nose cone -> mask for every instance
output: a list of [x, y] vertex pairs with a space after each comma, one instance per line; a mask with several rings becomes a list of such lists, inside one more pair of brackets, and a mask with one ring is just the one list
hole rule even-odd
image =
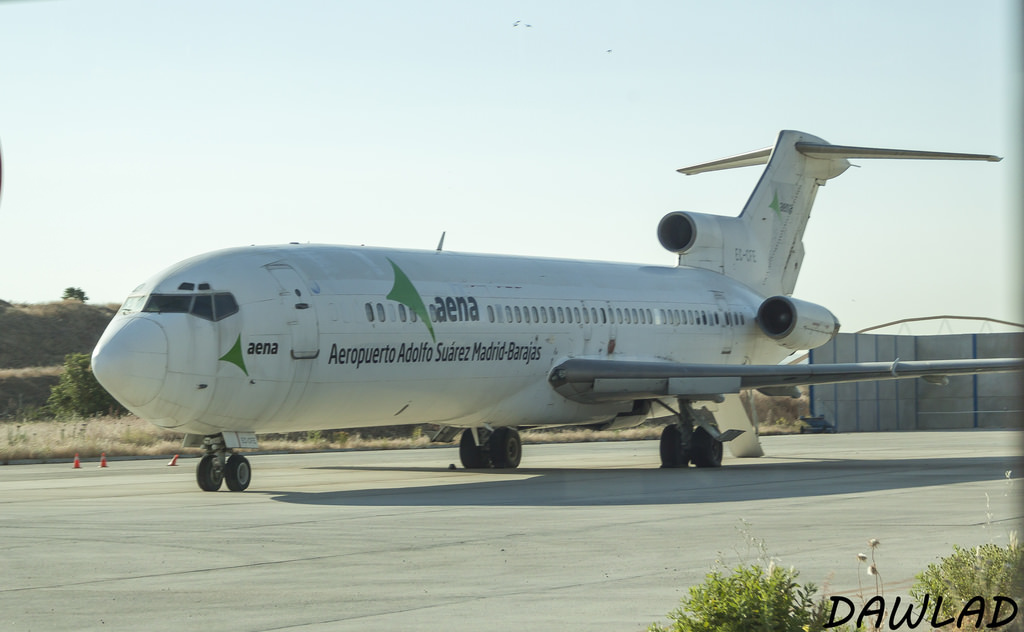
[[93, 351], [92, 362], [93, 373], [102, 386], [116, 399], [129, 408], [144, 406], [156, 398], [162, 388], [167, 371], [167, 359], [168, 345], [165, 333], [159, 325], [147, 318], [132, 318], [124, 321], [112, 323]]

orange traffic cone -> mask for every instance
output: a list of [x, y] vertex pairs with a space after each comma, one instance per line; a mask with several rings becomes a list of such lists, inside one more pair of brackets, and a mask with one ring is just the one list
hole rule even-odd
[[105, 455], [105, 453], [101, 453], [101, 459], [100, 463], [98, 467], [100, 468], [104, 468], [108, 467], [107, 465], [107, 461]]
[[75, 456], [73, 464], [73, 469], [80, 469], [81, 465], [79, 455], [80, 454], [76, 453]]
[[176, 466], [179, 455], [175, 454], [172, 459], [167, 465], [168, 466]]

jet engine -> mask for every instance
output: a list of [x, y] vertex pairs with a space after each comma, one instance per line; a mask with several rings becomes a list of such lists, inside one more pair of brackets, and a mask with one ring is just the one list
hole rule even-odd
[[719, 223], [724, 220], [734, 219], [688, 212], [672, 212], [663, 217], [658, 226], [657, 233], [661, 245], [668, 250], [676, 254], [683, 254], [691, 250], [700, 240], [700, 247], [721, 248], [723, 243], [722, 230]]
[[785, 296], [775, 296], [767, 299], [760, 306], [757, 316], [757, 322], [763, 333], [784, 347], [794, 350], [814, 349], [830, 341], [839, 330], [840, 324], [834, 315], [827, 309], [819, 305]]

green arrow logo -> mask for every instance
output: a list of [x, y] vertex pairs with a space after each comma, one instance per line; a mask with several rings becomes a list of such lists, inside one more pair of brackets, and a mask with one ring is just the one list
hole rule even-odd
[[430, 320], [428, 311], [419, 294], [406, 274], [389, 258], [387, 258], [394, 271], [394, 285], [385, 298], [401, 303], [413, 311], [425, 324], [434, 342], [436, 342], [435, 334]]
[[223, 361], [228, 362], [237, 366], [248, 376], [249, 375], [245, 365], [244, 358], [241, 348], [240, 333], [234, 344], [229, 351], [219, 358], [219, 361]]
[[779, 204], [777, 190], [773, 194], [773, 201], [769, 206], [773, 209], [777, 216], [780, 221], [782, 221], [780, 208]]

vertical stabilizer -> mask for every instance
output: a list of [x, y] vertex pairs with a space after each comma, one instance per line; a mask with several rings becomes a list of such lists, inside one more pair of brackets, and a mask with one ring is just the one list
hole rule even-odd
[[797, 143], [827, 144], [821, 139], [804, 133], [786, 130], [780, 133], [765, 170], [740, 215], [758, 247], [759, 260], [764, 262], [753, 271], [755, 277], [748, 280], [749, 284], [760, 289], [765, 295], [792, 294], [804, 258], [803, 236], [818, 187], [824, 185], [827, 180], [842, 174], [851, 164], [841, 155], [830, 158], [811, 158], [798, 151]]

